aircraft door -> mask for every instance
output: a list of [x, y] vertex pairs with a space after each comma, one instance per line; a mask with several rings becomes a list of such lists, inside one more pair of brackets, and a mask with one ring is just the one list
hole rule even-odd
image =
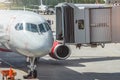
[[84, 9], [80, 9], [76, 8], [75, 21], [75, 43], [86, 43], [86, 35], [85, 31], [86, 25], [85, 14], [85, 10]]
[[67, 43], [74, 43], [74, 9], [73, 8], [69, 6], [65, 6], [64, 9], [64, 42]]
[[74, 10], [71, 6], [67, 5], [65, 5], [61, 7], [56, 7], [56, 27], [57, 25], [56, 30], [56, 39], [59, 40], [63, 40], [65, 44], [66, 43], [74, 43]]

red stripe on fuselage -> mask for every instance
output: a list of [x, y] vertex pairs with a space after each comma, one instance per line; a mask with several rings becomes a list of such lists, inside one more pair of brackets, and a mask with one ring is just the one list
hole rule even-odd
[[0, 51], [5, 52], [13, 52], [11, 50], [7, 49], [0, 48]]

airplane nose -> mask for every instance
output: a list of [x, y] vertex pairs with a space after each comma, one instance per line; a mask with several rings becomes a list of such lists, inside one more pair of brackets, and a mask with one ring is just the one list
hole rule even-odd
[[54, 41], [52, 34], [51, 33], [47, 33], [44, 35], [42, 35], [43, 37], [44, 38], [39, 41], [38, 40], [38, 44], [40, 44], [40, 49], [42, 45], [44, 47], [47, 49], [48, 47], [50, 49], [51, 48], [53, 44], [53, 39]]
[[52, 32], [50, 31], [43, 33], [40, 35], [39, 34], [33, 35], [28, 35], [28, 37], [26, 39], [27, 43], [26, 41], [24, 45], [23, 44], [24, 49], [21, 49], [17, 51], [20, 52], [24, 55], [34, 56], [41, 57], [47, 54], [49, 54], [50, 51], [53, 44], [54, 38], [53, 40]]
[[42, 52], [44, 54], [49, 53], [51, 48], [53, 44], [53, 42], [54, 40], [51, 32], [47, 32], [49, 33], [45, 33], [45, 35], [43, 35], [43, 39], [40, 40], [42, 41], [38, 41], [39, 46], [40, 45], [38, 49], [38, 53]]

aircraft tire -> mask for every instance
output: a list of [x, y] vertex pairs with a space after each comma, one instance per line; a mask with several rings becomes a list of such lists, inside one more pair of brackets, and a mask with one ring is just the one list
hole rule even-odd
[[33, 73], [33, 78], [37, 78], [37, 70], [34, 70]]

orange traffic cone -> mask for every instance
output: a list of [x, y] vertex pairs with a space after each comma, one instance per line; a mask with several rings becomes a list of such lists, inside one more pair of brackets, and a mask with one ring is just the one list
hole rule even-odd
[[9, 75], [8, 73], [8, 78], [11, 78], [9, 79], [14, 80], [13, 71], [11, 67], [10, 66]]

